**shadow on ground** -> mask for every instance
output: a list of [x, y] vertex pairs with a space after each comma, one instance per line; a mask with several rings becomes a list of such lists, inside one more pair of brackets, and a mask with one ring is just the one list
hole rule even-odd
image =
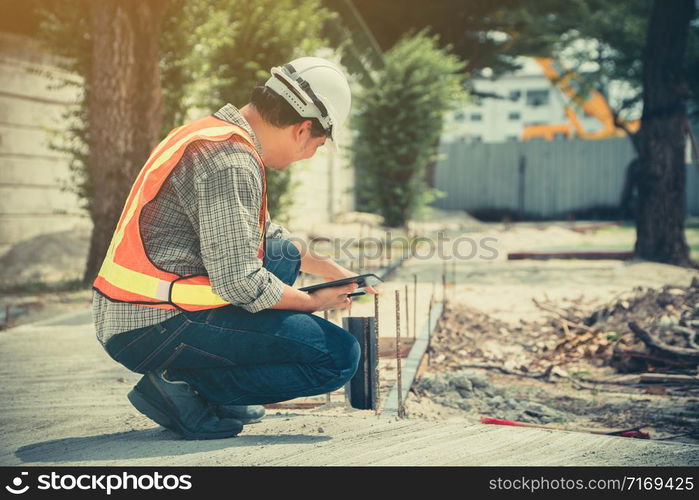
[[50, 440], [20, 447], [14, 454], [24, 462], [85, 462], [177, 456], [210, 452], [227, 448], [257, 447], [267, 445], [300, 444], [313, 444], [328, 440], [331, 437], [298, 434], [264, 435], [247, 434], [233, 438], [210, 440], [185, 440], [168, 430], [160, 428], [153, 429]]

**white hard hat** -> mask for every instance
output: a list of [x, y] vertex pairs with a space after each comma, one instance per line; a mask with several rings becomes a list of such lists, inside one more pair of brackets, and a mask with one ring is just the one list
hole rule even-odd
[[347, 80], [341, 69], [330, 61], [316, 57], [302, 57], [282, 66], [271, 68], [271, 76], [264, 85], [281, 95], [303, 118], [317, 118], [329, 136], [331, 149], [336, 149], [336, 143], [337, 133], [349, 114], [351, 103], [351, 91]]

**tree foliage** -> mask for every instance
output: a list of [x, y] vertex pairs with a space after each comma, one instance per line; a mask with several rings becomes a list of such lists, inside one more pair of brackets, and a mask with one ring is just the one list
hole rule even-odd
[[[503, 71], [513, 68], [512, 54], [520, 53], [510, 51], [513, 37], [527, 43], [526, 51], [540, 50], [554, 39], [553, 34], [537, 39], [528, 35], [529, 25], [510, 15], [514, 11], [527, 7], [536, 9], [536, 15], [541, 12], [536, 1], [553, 6], [554, 0], [491, 0], [487, 2], [480, 0], [435, 0], [431, 2], [420, 0], [403, 0], [396, 2], [369, 0], [352, 0], [354, 4], [363, 17], [382, 48], [387, 51], [407, 32], [413, 32], [427, 27], [440, 36], [439, 42], [441, 47], [450, 47], [450, 51], [464, 61], [466, 72], [472, 73], [484, 66]], [[508, 34], [507, 38], [492, 36], [495, 32]]]
[[357, 172], [357, 192], [361, 193], [360, 204], [364, 210], [373, 211], [383, 216], [386, 224], [391, 227], [403, 226], [414, 212], [434, 198], [435, 192], [427, 186], [424, 179], [427, 165], [435, 159], [438, 141], [441, 134], [444, 114], [463, 97], [460, 81], [464, 63], [446, 49], [438, 47], [438, 36], [431, 36], [424, 30], [415, 35], [402, 38], [385, 56], [385, 67], [377, 74], [376, 83], [358, 96], [354, 121], [356, 135], [353, 146], [353, 163]]
[[[160, 63], [164, 109], [162, 136], [191, 117], [216, 110], [228, 102], [240, 107], [247, 102], [253, 87], [265, 82], [271, 67], [301, 55], [306, 55], [324, 46], [326, 42], [320, 34], [324, 23], [336, 15], [321, 6], [320, 0], [257, 0], [253, 2], [241, 0], [173, 0], [164, 20], [160, 41]], [[44, 1], [39, 5], [42, 20], [40, 36], [53, 53], [61, 56], [63, 68], [81, 78], [82, 91], [76, 106], [64, 117], [70, 120], [70, 130], [55, 141], [55, 147], [70, 154], [73, 174], [72, 188], [88, 207], [92, 196], [86, 167], [87, 121], [87, 95], [90, 85], [91, 39], [86, 15], [88, 0], [63, 0], [59, 2]], [[269, 211], [277, 218], [283, 218], [283, 212], [290, 202], [291, 169], [282, 172], [268, 171]], [[58, 85], [75, 85], [75, 78], [68, 78]]]
[[[297, 57], [310, 54], [324, 45], [326, 41], [320, 35], [323, 26], [334, 14], [320, 6], [320, 0], [212, 0], [186, 1], [180, 0], [177, 32], [189, 34], [184, 44], [172, 34], [173, 42], [164, 53], [175, 53], [179, 56], [170, 58], [174, 64], [167, 69], [185, 77], [189, 106], [199, 109], [216, 109], [228, 102], [239, 107], [248, 102], [253, 87], [264, 83], [269, 76], [270, 68]], [[291, 199], [293, 168], [282, 171], [268, 170], [269, 209], [274, 218], [283, 220]], [[168, 100], [175, 101], [170, 109], [176, 109], [183, 96], [172, 95]]]
[[[650, 7], [650, 0], [609, 3], [602, 0], [572, 0], [566, 4], [528, 3], [522, 8], [508, 14], [517, 23], [528, 26], [527, 31], [529, 37], [536, 39], [552, 37], [543, 52], [529, 54], [556, 58], [565, 62], [569, 69], [581, 77], [580, 97], [584, 99], [590, 90], [597, 90], [604, 95], [620, 125], [621, 120], [628, 119], [636, 114], [641, 98], [643, 48]], [[527, 48], [526, 41], [514, 39], [510, 50], [516, 53]]]
[[[395, 2], [377, 2], [373, 0], [354, 0], [354, 4], [361, 13], [382, 47], [389, 48], [408, 30], [430, 26], [440, 37], [441, 43], [454, 45], [453, 52], [467, 63], [466, 71], [472, 74], [485, 67], [491, 68], [495, 75], [517, 68], [516, 56], [564, 57], [572, 65], [571, 69], [579, 71], [583, 68], [590, 85], [610, 97], [608, 92], [611, 82], [623, 82], [627, 95], [612, 104], [615, 110], [621, 112], [631, 109], [640, 102], [641, 82], [641, 64], [647, 23], [650, 13], [652, 1], [611, 2], [603, 0], [493, 0], [486, 2], [475, 0], [438, 0], [427, 3], [420, 0], [403, 0], [399, 8]], [[699, 89], [699, 24], [695, 18], [690, 28], [686, 61], [691, 88]], [[699, 90], [689, 101], [693, 110], [699, 113]]]
[[182, 2], [180, 31], [189, 33], [190, 49], [185, 56], [185, 63], [192, 73], [192, 95], [195, 106], [210, 109], [229, 102], [239, 107], [247, 102], [252, 88], [264, 82], [269, 76], [270, 68], [290, 59], [311, 53], [326, 43], [319, 35], [324, 23], [334, 14], [320, 6], [320, 0], [257, 0], [253, 2], [245, 0], [200, 0], [193, 2]]
[[[572, 0], [564, 4], [556, 3], [546, 5], [550, 0], [534, 2], [530, 1], [508, 15], [519, 23], [527, 26], [528, 38], [539, 39], [554, 35], [544, 55], [563, 58], [580, 74], [586, 79], [588, 88], [595, 88], [606, 96], [614, 112], [622, 117], [630, 111], [636, 114], [642, 98], [643, 61], [648, 23], [651, 16], [652, 0], [639, 0], [632, 2], [609, 2], [602, 0]], [[696, 19], [690, 24], [685, 62], [690, 88], [699, 89], [699, 32], [699, 23]], [[699, 90], [690, 97], [690, 107], [699, 112]], [[510, 50], [527, 54], [516, 40]], [[621, 91], [614, 93], [615, 84]]]

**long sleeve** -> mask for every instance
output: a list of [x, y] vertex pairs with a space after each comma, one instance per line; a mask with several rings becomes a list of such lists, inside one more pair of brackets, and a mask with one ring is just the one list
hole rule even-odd
[[245, 155], [248, 159], [245, 165], [227, 166], [201, 176], [195, 182], [202, 261], [207, 271], [214, 292], [232, 304], [240, 306], [252, 313], [271, 307], [279, 301], [283, 293], [283, 282], [262, 266], [262, 262], [257, 258], [259, 235], [258, 217], [261, 204], [262, 183], [253, 173], [253, 169], [260, 169], [250, 155], [236, 152], [235, 156]]

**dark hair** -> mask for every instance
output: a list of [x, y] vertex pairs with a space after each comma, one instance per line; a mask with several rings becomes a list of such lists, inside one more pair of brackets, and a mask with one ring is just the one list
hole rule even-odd
[[257, 110], [262, 118], [267, 122], [276, 127], [285, 127], [299, 123], [310, 119], [312, 123], [311, 132], [311, 137], [321, 137], [326, 135], [325, 131], [319, 121], [315, 118], [305, 118], [300, 116], [285, 99], [268, 87], [262, 86], [257, 86], [252, 90], [251, 103]]

